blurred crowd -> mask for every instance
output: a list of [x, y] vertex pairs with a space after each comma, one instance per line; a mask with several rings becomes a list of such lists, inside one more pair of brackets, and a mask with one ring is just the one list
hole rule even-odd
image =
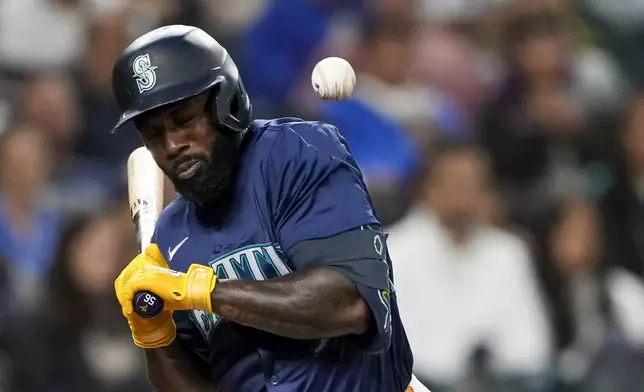
[[[205, 29], [227, 47], [238, 65], [258, 118], [292, 116], [331, 122], [339, 127], [364, 173], [380, 219], [387, 228], [401, 313], [415, 356], [414, 373], [435, 392], [644, 392], [644, 29], [644, 0], [1, 0], [0, 15], [0, 391], [148, 392], [142, 354], [133, 344], [113, 293], [113, 279], [137, 251], [128, 211], [125, 163], [128, 155], [140, 142], [133, 128], [108, 134], [119, 113], [111, 93], [111, 66], [126, 45], [139, 35], [163, 24], [193, 24]], [[325, 103], [314, 96], [310, 83], [311, 66], [326, 56], [345, 57], [355, 66], [358, 82], [352, 100]], [[168, 185], [165, 200], [170, 201], [175, 191]]]

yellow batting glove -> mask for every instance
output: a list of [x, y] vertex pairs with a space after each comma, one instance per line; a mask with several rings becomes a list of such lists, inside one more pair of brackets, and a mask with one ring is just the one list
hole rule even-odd
[[197, 264], [192, 264], [186, 274], [165, 268], [151, 265], [145, 265], [138, 269], [125, 285], [123, 310], [129, 315], [133, 312], [132, 300], [137, 292], [144, 291], [152, 292], [164, 300], [165, 309], [174, 310], [200, 310], [213, 313], [211, 303], [211, 294], [215, 287], [217, 279], [212, 268]]
[[128, 301], [125, 297], [125, 288], [126, 284], [130, 279], [139, 269], [145, 265], [164, 267], [169, 267], [160, 250], [156, 244], [151, 244], [146, 248], [144, 252], [135, 257], [125, 269], [121, 273], [115, 282], [115, 290], [117, 298], [122, 307], [122, 311], [127, 320], [132, 333], [133, 340], [136, 345], [140, 347], [149, 349], [163, 347], [169, 345], [176, 338], [176, 327], [173, 319], [171, 310], [164, 310], [156, 317], [149, 319], [145, 319], [132, 312], [128, 314], [124, 305], [127, 304], [131, 305], [132, 299]]
[[139, 348], [150, 349], [165, 347], [171, 344], [176, 339], [176, 326], [172, 317], [172, 311], [162, 311], [159, 315], [151, 319], [145, 319], [135, 314], [127, 318], [129, 326], [132, 332], [133, 341]]
[[136, 271], [144, 265], [155, 265], [160, 267], [169, 268], [169, 267], [157, 244], [151, 244], [146, 247], [144, 252], [136, 256], [125, 268], [119, 275], [115, 281], [115, 291], [120, 304], [123, 306], [123, 299], [119, 297], [119, 293], [122, 293], [124, 287], [127, 282]]

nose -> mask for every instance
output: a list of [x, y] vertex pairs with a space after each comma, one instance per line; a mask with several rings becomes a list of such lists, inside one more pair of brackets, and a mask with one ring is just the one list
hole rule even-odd
[[180, 128], [176, 127], [173, 127], [166, 132], [165, 133], [165, 147], [166, 155], [168, 160], [172, 160], [176, 158], [186, 151], [190, 148], [190, 143], [189, 138], [187, 138], [186, 132]]

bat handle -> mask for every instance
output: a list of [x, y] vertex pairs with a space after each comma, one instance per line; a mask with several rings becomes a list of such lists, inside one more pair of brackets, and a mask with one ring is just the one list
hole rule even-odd
[[145, 291], [135, 293], [133, 301], [133, 306], [135, 313], [141, 317], [146, 318], [152, 318], [157, 316], [164, 308], [164, 303], [163, 299], [152, 293]]

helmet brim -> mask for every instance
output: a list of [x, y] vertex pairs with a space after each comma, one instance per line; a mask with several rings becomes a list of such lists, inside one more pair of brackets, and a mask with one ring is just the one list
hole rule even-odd
[[123, 112], [119, 119], [110, 132], [114, 133], [120, 129], [123, 125], [135, 119], [139, 116], [145, 113], [161, 107], [175, 103], [198, 95], [212, 88], [218, 84], [223, 80], [220, 76], [213, 80], [209, 78], [206, 80], [197, 80], [184, 84], [179, 92], [174, 88], [157, 91], [147, 97], [143, 93], [141, 102], [137, 105], [137, 109], [127, 111]]

